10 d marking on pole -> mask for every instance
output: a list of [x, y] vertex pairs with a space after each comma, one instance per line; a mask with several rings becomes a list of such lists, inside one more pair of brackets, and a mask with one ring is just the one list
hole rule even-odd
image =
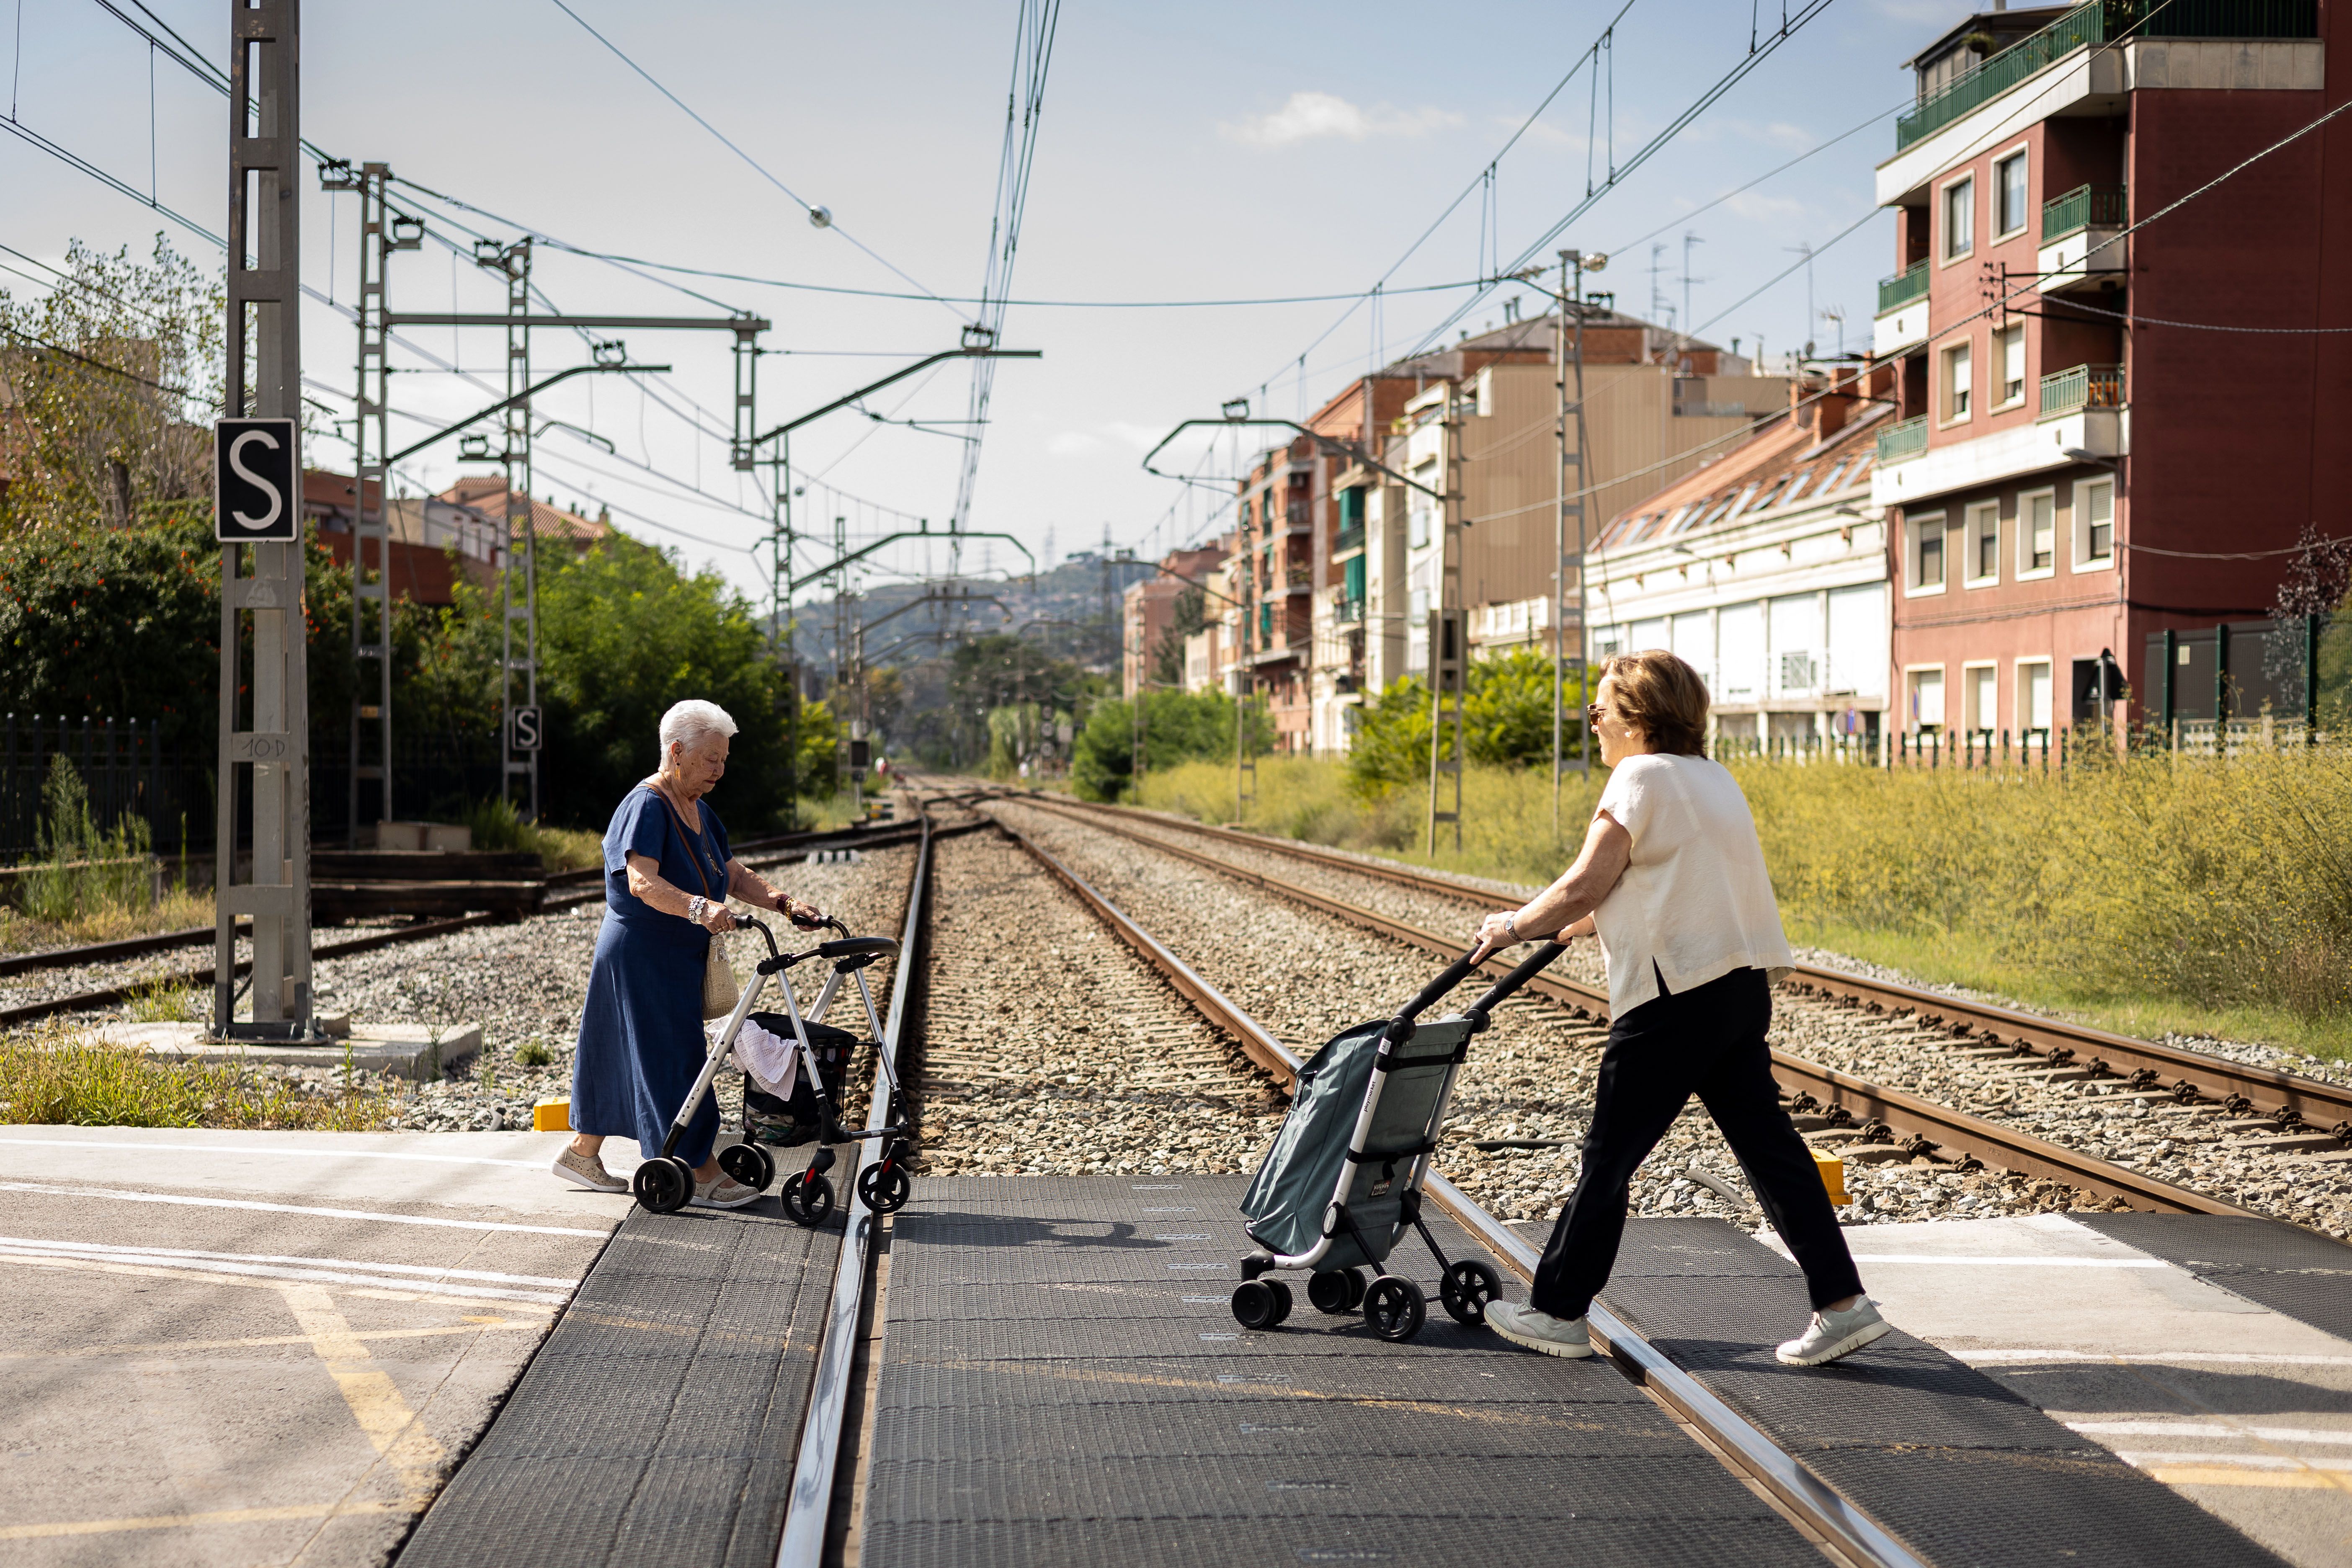
[[296, 477], [299, 471], [296, 420], [283, 417], [227, 417], [215, 421], [215, 538], [222, 543], [299, 541], [302, 519]]
[[541, 707], [533, 704], [516, 706], [511, 714], [511, 746], [514, 751], [534, 752], [541, 748]]

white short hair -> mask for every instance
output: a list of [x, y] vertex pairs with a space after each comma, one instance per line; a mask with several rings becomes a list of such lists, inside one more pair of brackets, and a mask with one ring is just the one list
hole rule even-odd
[[659, 723], [660, 765], [667, 765], [673, 745], [683, 743], [690, 751], [707, 736], [733, 737], [739, 729], [730, 715], [715, 703], [702, 700], [684, 700], [673, 705], [664, 714]]

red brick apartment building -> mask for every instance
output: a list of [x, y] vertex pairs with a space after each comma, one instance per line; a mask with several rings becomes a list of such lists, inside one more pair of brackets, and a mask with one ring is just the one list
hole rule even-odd
[[[1164, 641], [1176, 645], [1175, 659], [1181, 671], [1182, 661], [1181, 638], [1174, 635], [1176, 601], [1202, 583], [1225, 560], [1227, 547], [1221, 542], [1200, 548], [1173, 550], [1160, 560], [1161, 573], [1132, 584], [1123, 592], [1122, 693], [1130, 700], [1144, 682], [1151, 680]], [[1213, 620], [1216, 605], [1204, 597], [1203, 615]], [[1174, 685], [1182, 685], [1181, 674]]]
[[2352, 114], [2318, 129], [2153, 223], [2158, 211], [2345, 102], [2352, 86], [2349, 0], [2100, 0], [2090, 5], [1981, 14], [1959, 24], [1912, 60], [1921, 96], [1898, 124], [1896, 154], [1877, 167], [1877, 199], [1897, 212], [1898, 273], [1882, 283], [1874, 352], [1899, 367], [1895, 422], [1879, 437], [1871, 501], [1888, 510], [1895, 727], [1907, 731], [2047, 729], [2098, 715], [2102, 650], [2119, 661], [2137, 718], [2158, 680], [2140, 665], [2148, 634], [2266, 614], [2286, 562], [2227, 558], [2292, 548], [2306, 523], [2328, 536], [2352, 534], [2352, 337], [2310, 331], [2352, 328]]

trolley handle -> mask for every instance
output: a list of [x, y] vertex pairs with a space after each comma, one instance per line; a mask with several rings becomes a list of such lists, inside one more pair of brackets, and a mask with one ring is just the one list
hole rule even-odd
[[1391, 1044], [1402, 1044], [1410, 1037], [1417, 1016], [1442, 999], [1479, 966], [1471, 954], [1465, 954], [1434, 978], [1390, 1021], [1385, 1036]]
[[1534, 953], [1499, 980], [1466, 1011], [1466, 1015], [1472, 1021], [1474, 1033], [1482, 1032], [1487, 1027], [1491, 1012], [1566, 951], [1565, 943], [1548, 942], [1539, 945]]

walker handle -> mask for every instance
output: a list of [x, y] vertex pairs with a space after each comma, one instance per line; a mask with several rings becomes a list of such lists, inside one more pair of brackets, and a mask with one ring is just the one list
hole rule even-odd
[[747, 925], [760, 931], [766, 942], [772, 958], [779, 956], [780, 952], [772, 933], [764, 923], [749, 915], [739, 915], [736, 921], [740, 925]]
[[1402, 1044], [1410, 1037], [1417, 1016], [1443, 998], [1479, 966], [1466, 952], [1435, 977], [1390, 1021], [1385, 1033], [1390, 1044]]
[[1490, 1012], [1566, 951], [1565, 944], [1556, 942], [1542, 942], [1532, 955], [1499, 980], [1465, 1012], [1472, 1021], [1474, 1033], [1482, 1032], [1488, 1026]]

